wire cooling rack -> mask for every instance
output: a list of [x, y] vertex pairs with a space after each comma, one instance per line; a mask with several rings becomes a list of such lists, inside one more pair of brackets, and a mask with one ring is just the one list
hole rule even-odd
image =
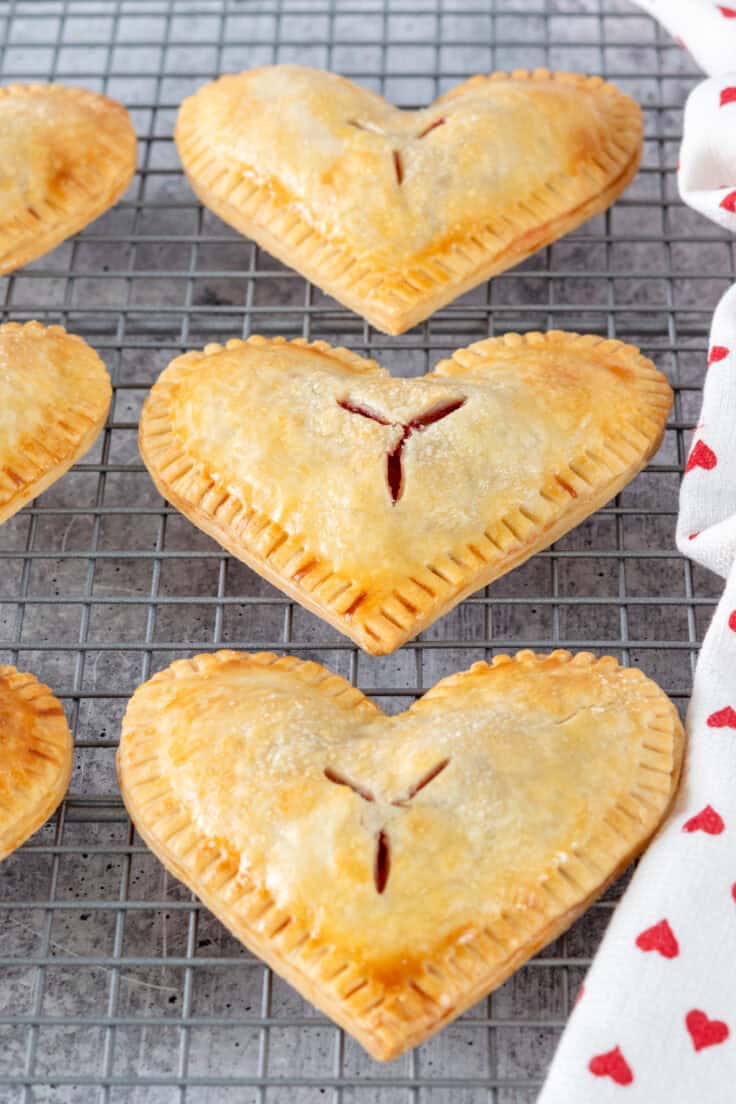
[[[2, 81], [58, 80], [106, 91], [130, 106], [140, 138], [139, 173], [123, 201], [84, 233], [0, 284], [1, 319], [59, 321], [97, 347], [113, 374], [116, 399], [104, 434], [82, 464], [0, 529], [0, 660], [32, 670], [62, 697], [76, 736], [76, 767], [70, 795], [53, 821], [0, 869], [0, 1102], [220, 1103], [341, 1101], [362, 1104], [528, 1104], [535, 1099], [561, 1029], [622, 884], [496, 992], [427, 1044], [389, 1066], [379, 1066], [239, 946], [160, 866], [132, 831], [117, 794], [113, 763], [121, 713], [134, 686], [177, 657], [219, 647], [272, 648], [318, 659], [372, 693], [387, 710], [400, 710], [438, 678], [502, 650], [564, 646], [610, 653], [656, 677], [680, 706], [686, 703], [694, 657], [718, 589], [713, 579], [677, 556], [673, 541], [679, 474], [699, 405], [710, 312], [735, 273], [732, 248], [719, 230], [679, 205], [674, 182], [682, 104], [697, 75], [685, 52], [626, 0], [395, 0], [256, 0], [0, 2]], [[136, 451], [136, 421], [146, 390], [173, 355], [211, 340], [259, 332], [340, 341], [406, 375], [421, 374], [453, 349], [491, 334], [552, 327], [599, 333], [639, 344], [671, 378], [677, 399], [662, 450], [648, 469], [612, 503], [547, 551], [474, 597], [391, 658], [371, 659], [221, 551], [158, 498]], [[401, 339], [380, 335], [200, 208], [182, 177], [170, 134], [179, 100], [218, 72], [294, 60], [338, 70], [410, 107], [476, 72], [542, 65], [604, 74], [635, 95], [645, 107], [647, 140], [643, 171], [615, 209], [453, 304]]]

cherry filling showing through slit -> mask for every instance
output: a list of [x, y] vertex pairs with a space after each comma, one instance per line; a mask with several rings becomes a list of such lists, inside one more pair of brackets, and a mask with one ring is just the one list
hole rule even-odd
[[390, 845], [387, 833], [383, 829], [378, 832], [374, 871], [374, 879], [376, 890], [379, 894], [383, 893], [387, 885], [390, 871]]
[[387, 453], [386, 468], [386, 478], [393, 505], [399, 501], [404, 487], [404, 477], [402, 460], [404, 445], [414, 432], [420, 432], [460, 409], [467, 401], [464, 396], [441, 404], [406, 423], [394, 422], [380, 414], [350, 399], [338, 400], [338, 406], [348, 412], [376, 422], [381, 425], [402, 427], [402, 434], [395, 446]]
[[375, 799], [371, 792], [365, 788], [353, 782], [330, 768], [325, 768], [324, 774], [327, 779], [335, 784], [345, 786], [352, 790], [360, 797], [369, 802], [373, 802]]
[[391, 804], [400, 807], [405, 807], [412, 798], [436, 778], [449, 765], [450, 759], [446, 758], [436, 765], [414, 785], [410, 788], [405, 798], [392, 800]]
[[[380, 895], [384, 893], [388, 883], [391, 866], [391, 843], [385, 826], [378, 831], [376, 838], [376, 847], [373, 868], [373, 876], [376, 892]], [[406, 808], [414, 797], [440, 775], [450, 763], [449, 756], [439, 762], [427, 772], [415, 783], [409, 787], [404, 797], [392, 800], [390, 804], [395, 807]], [[346, 787], [351, 790], [364, 801], [374, 803], [376, 799], [370, 789], [327, 766], [323, 772], [326, 779], [334, 784]]]
[[439, 127], [445, 124], [447, 120], [443, 117], [442, 117], [432, 122], [416, 135], [416, 139], [421, 139]]
[[[347, 120], [348, 125], [362, 131], [375, 134], [385, 138], [396, 137], [391, 135], [376, 124], [362, 122], [356, 119]], [[392, 158], [397, 184], [401, 186], [404, 179], [404, 163], [401, 149], [393, 148], [392, 153]], [[440, 117], [427, 125], [418, 133], [411, 137], [408, 141], [416, 141], [422, 139], [447, 122], [446, 118]]]

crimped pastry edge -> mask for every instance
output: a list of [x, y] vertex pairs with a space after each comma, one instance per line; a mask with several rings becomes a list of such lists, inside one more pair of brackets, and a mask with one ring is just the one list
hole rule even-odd
[[[74, 396], [74, 408], [58, 410], [58, 421], [53, 425], [46, 426], [43, 436], [29, 443], [33, 449], [10, 459], [0, 471], [0, 524], [6, 521], [65, 474], [94, 444], [105, 423], [112, 400], [112, 387], [107, 369], [96, 351], [82, 338], [68, 332], [60, 325], [45, 326], [36, 320], [23, 323], [10, 322], [0, 325], [0, 341], [5, 333], [23, 334], [29, 340], [39, 340], [46, 337], [61, 338], [78, 347], [81, 355], [88, 358], [92, 372], [85, 394]], [[30, 479], [26, 474], [29, 468], [36, 471]], [[55, 451], [60, 457], [53, 463]]]
[[[145, 700], [147, 688], [165, 680], [198, 673], [205, 678], [215, 675], [219, 664], [238, 662], [282, 669], [312, 685], [347, 712], [359, 709], [373, 715], [382, 711], [349, 683], [316, 663], [270, 653], [249, 654], [226, 650], [175, 662], [136, 690], [126, 711], [117, 763], [121, 792], [130, 815], [144, 841], [171, 872], [185, 883], [238, 939], [334, 1021], [351, 1033], [376, 1060], [388, 1061], [424, 1041], [505, 980], [524, 962], [568, 927], [642, 851], [669, 811], [679, 783], [686, 739], [677, 711], [661, 689], [638, 669], [624, 668], [612, 657], [556, 650], [547, 656], [524, 650], [513, 656], [503, 655], [441, 680], [410, 708], [412, 712], [466, 680], [481, 677], [501, 664], [516, 663], [523, 666], [568, 663], [636, 681], [655, 708], [653, 723], [647, 727], [647, 737], [670, 747], [671, 763], [669, 790], [657, 808], [631, 792], [619, 797], [609, 818], [588, 842], [587, 850], [565, 858], [551, 878], [539, 885], [551, 903], [568, 906], [532, 931], [493, 968], [482, 970], [490, 949], [509, 941], [509, 916], [501, 917], [494, 926], [449, 947], [441, 961], [432, 960], [433, 971], [440, 970], [447, 1006], [432, 1012], [418, 994], [429, 978], [418, 974], [419, 992], [409, 982], [400, 996], [376, 1007], [371, 1004], [377, 994], [370, 983], [355, 990], [359, 974], [331, 954], [331, 949], [315, 958], [309, 935], [290, 952], [287, 944], [294, 939], [295, 918], [288, 924], [288, 937], [282, 934], [287, 916], [262, 887], [237, 884], [239, 858], [198, 836], [189, 816], [167, 790], [167, 779], [152, 777], [150, 747], [155, 716], [147, 720]], [[596, 867], [611, 835], [624, 840], [626, 847], [615, 865], [596, 877]], [[154, 782], [155, 796], [139, 802], [137, 788]], [[156, 827], [145, 823], [145, 807], [160, 812]], [[132, 760], [140, 744], [144, 755], [138, 765]], [[162, 840], [159, 829], [170, 834]]]
[[58, 756], [58, 773], [52, 785], [44, 789], [37, 801], [24, 809], [16, 810], [17, 815], [3, 828], [0, 822], [0, 863], [31, 836], [48, 820], [64, 798], [69, 785], [73, 763], [73, 741], [61, 704], [50, 689], [30, 673], [22, 672], [11, 666], [0, 666], [0, 678], [12, 692], [33, 708], [37, 716], [43, 718], [44, 758], [51, 753]]
[[[309, 553], [306, 535], [292, 532], [253, 510], [233, 494], [214, 487], [212, 477], [203, 464], [188, 457], [175, 437], [164, 395], [178, 364], [198, 356], [202, 361], [226, 349], [287, 344], [319, 352], [352, 371], [386, 372], [348, 350], [302, 339], [250, 337], [207, 346], [202, 353], [189, 353], [174, 360], [158, 379], [144, 405], [139, 426], [139, 448], [158, 491], [197, 526], [276, 587], [339, 630], [372, 655], [390, 654], [470, 595], [545, 548], [604, 505], [641, 470], [660, 445], [673, 395], [664, 377], [635, 347], [594, 336], [551, 331], [545, 333], [509, 334], [472, 344], [439, 363], [430, 375], [448, 376], [486, 358], [499, 345], [516, 348], [552, 345], [561, 352], [572, 345], [607, 357], [612, 353], [633, 372], [641, 404], [635, 424], [620, 426], [620, 436], [604, 445], [601, 461], [594, 470], [588, 454], [573, 458], [536, 497], [534, 505], [541, 515], [535, 527], [530, 521], [530, 502], [521, 503], [495, 525], [490, 538], [481, 518], [478, 538], [466, 547], [448, 549], [421, 572], [410, 573], [387, 593], [374, 596], [355, 580], [336, 572], [332, 564]], [[359, 598], [364, 604], [352, 614], [346, 614]], [[258, 536], [253, 541], [248, 534], [251, 526]], [[554, 516], [554, 507], [563, 505], [562, 513]]]
[[[539, 69], [476, 75], [435, 100], [432, 107], [462, 95], [468, 89], [496, 81], [560, 82], [606, 97], [615, 108], [608, 145], [591, 158], [584, 172], [598, 179], [598, 190], [591, 196], [582, 185], [582, 171], [575, 179], [561, 174], [516, 208], [504, 212], [503, 227], [487, 224], [471, 227], [465, 239], [439, 249], [409, 269], [387, 270], [378, 279], [369, 262], [356, 264], [347, 246], [339, 246], [320, 235], [300, 213], [297, 204], [291, 205], [287, 227], [283, 211], [274, 205], [269, 189], [244, 176], [242, 165], [225, 165], [212, 157], [205, 110], [200, 126], [198, 108], [205, 91], [220, 81], [232, 80], [234, 75], [226, 74], [182, 102], [176, 124], [175, 140], [188, 180], [201, 202], [229, 224], [387, 334], [401, 334], [482, 281], [509, 268], [608, 207], [636, 176], [642, 151], [643, 127], [640, 105], [614, 85], [596, 76]], [[558, 190], [566, 197], [553, 209], [550, 197]]]
[[66, 196], [71, 201], [72, 210], [60, 211], [57, 204], [52, 204], [47, 199], [43, 205], [27, 209], [22, 223], [12, 231], [6, 227], [0, 235], [0, 275], [8, 274], [49, 252], [62, 242], [78, 232], [114, 205], [126, 190], [135, 172], [137, 158], [136, 135], [126, 108], [120, 102], [90, 90], [57, 84], [29, 84], [15, 83], [0, 87], [0, 98], [19, 97], [63, 96], [78, 103], [103, 102], [110, 112], [120, 116], [120, 134], [127, 137], [129, 148], [120, 152], [116, 166], [117, 170], [102, 191], [93, 192], [92, 180], [99, 187], [99, 174], [87, 172], [86, 176], [81, 172], [69, 178]]

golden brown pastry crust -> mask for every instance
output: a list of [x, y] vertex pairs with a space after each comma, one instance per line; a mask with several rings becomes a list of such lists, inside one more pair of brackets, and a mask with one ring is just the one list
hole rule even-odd
[[59, 805], [68, 787], [72, 769], [73, 749], [72, 739], [61, 704], [46, 686], [38, 682], [32, 674], [18, 672], [14, 667], [0, 665], [0, 862], [43, 825]]
[[473, 286], [515, 264], [609, 206], [635, 176], [642, 149], [642, 113], [633, 99], [599, 78], [537, 69], [472, 77], [418, 112], [401, 112], [380, 97], [332, 73], [285, 64], [223, 76], [183, 102], [174, 135], [184, 168], [197, 197], [220, 217], [386, 333], [400, 334]]
[[105, 422], [112, 395], [109, 376], [102, 361], [84, 340], [68, 333], [60, 326], [45, 327], [36, 321], [23, 324], [9, 322], [0, 326], [0, 523], [6, 520], [60, 477], [92, 446]]
[[614, 659], [559, 651], [545, 657], [525, 651], [444, 679], [403, 715], [388, 718], [356, 689], [313, 662], [227, 651], [177, 662], [137, 689], [126, 710], [117, 767], [124, 800], [140, 834], [169, 869], [192, 889], [237, 937], [356, 1038], [378, 1059], [390, 1059], [426, 1038], [504, 980], [513, 970], [566, 927], [638, 853], [662, 820], [677, 787], [685, 737], [675, 709], [659, 688], [637, 670], [621, 668]]
[[[159, 378], [143, 406], [139, 433], [141, 454], [160, 492], [198, 526], [275, 585], [375, 655], [393, 651], [469, 595], [548, 545], [612, 498], [639, 471], [660, 444], [672, 395], [665, 378], [634, 348], [609, 339], [554, 332], [493, 338], [460, 350], [423, 379], [393, 379], [373, 362], [325, 344], [254, 337], [178, 357]], [[387, 458], [411, 420], [443, 406], [450, 414], [410, 434], [401, 450], [401, 496], [394, 502], [387, 479]], [[385, 425], [358, 412], [360, 407], [383, 418]]]
[[98, 217], [118, 200], [130, 182], [136, 166], [136, 137], [126, 109], [119, 103], [97, 93], [61, 85], [15, 84], [0, 88], [0, 274], [9, 273], [45, 253]]

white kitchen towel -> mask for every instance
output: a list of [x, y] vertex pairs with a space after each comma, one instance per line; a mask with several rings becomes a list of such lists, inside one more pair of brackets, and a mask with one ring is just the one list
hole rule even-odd
[[678, 181], [681, 195], [684, 201], [701, 213], [736, 234], [736, 45], [735, 41], [731, 73], [704, 81], [693, 90], [685, 107], [683, 138], [680, 154]]
[[736, 68], [736, 0], [720, 3], [715, 0], [634, 0], [638, 5], [659, 20], [663, 25], [691, 54], [700, 67], [709, 75], [718, 76], [731, 72]]
[[[728, 580], [699, 656], [687, 722], [689, 746], [682, 786], [672, 812], [660, 834], [644, 856], [610, 924], [553, 1062], [538, 1104], [728, 1104], [736, 1103], [736, 285], [723, 296], [712, 321], [702, 412], [692, 441], [681, 488], [677, 540], [680, 551]], [[736, 231], [736, 201], [736, 124], [736, 72], [706, 81], [694, 90], [687, 104], [679, 175], [682, 197], [706, 215]], [[670, 10], [692, 9], [693, 22], [703, 6], [699, 0], [670, 2]]]

